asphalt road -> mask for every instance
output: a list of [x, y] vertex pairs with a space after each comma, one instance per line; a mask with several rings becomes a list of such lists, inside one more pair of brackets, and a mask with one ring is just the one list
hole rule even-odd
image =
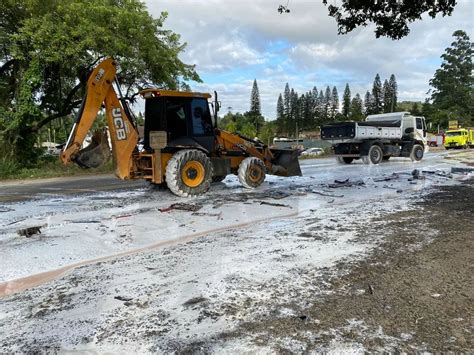
[[73, 177], [63, 177], [35, 180], [27, 180], [5, 181], [0, 182], [0, 203], [17, 202], [28, 200], [34, 198], [46, 197], [51, 194], [72, 195], [115, 190], [130, 189], [134, 189], [147, 186], [148, 182], [141, 180], [129, 181], [125, 181], [118, 179], [112, 174], [104, 174], [102, 175], [93, 175]]
[[[125, 181], [118, 179], [112, 174], [64, 177], [32, 180], [0, 181], [0, 203], [17, 202], [40, 198], [46, 198], [52, 195], [71, 195], [118, 190], [131, 190], [148, 186], [148, 182], [141, 180]], [[301, 168], [304, 176], [313, 175], [319, 180], [331, 177], [336, 179], [349, 178], [359, 178], [363, 176], [374, 175], [418, 167], [426, 167], [432, 165], [439, 167], [446, 166], [444, 155], [437, 152], [430, 152], [424, 157], [423, 161], [414, 166], [410, 159], [400, 158], [392, 159], [388, 162], [375, 167], [367, 167], [359, 161], [354, 163], [349, 166], [337, 164], [333, 157], [305, 160], [300, 161]]]

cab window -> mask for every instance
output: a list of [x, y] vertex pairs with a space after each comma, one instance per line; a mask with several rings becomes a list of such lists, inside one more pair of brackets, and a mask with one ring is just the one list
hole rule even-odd
[[417, 117], [416, 120], [416, 129], [423, 129], [422, 119]]
[[191, 102], [192, 127], [194, 135], [208, 135], [212, 134], [213, 130], [211, 117], [207, 101], [206, 99], [194, 98]]

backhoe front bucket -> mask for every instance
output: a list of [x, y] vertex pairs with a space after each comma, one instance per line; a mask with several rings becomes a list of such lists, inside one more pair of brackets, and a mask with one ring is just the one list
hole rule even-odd
[[110, 158], [111, 154], [110, 148], [108, 144], [108, 136], [106, 130], [99, 130], [94, 133], [91, 143], [86, 147], [78, 152], [74, 160], [78, 165], [84, 168], [96, 168], [100, 166], [104, 163]]
[[299, 153], [297, 150], [285, 149], [270, 149], [274, 157], [272, 164], [273, 165], [271, 174], [281, 176], [302, 176], [302, 174], [298, 159]]

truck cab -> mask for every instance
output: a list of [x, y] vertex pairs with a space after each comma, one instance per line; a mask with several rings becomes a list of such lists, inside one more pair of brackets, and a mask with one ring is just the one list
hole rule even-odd
[[444, 145], [446, 149], [453, 149], [457, 148], [459, 149], [463, 148], [465, 149], [474, 144], [471, 140], [470, 133], [467, 129], [462, 128], [460, 129], [450, 130], [446, 131], [445, 141]]

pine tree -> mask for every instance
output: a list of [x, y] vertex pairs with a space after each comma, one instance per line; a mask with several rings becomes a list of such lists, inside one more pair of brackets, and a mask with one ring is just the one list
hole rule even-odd
[[381, 113], [383, 108], [383, 95], [382, 86], [379, 74], [377, 73], [374, 80], [373, 84], [372, 93], [372, 102], [373, 106], [371, 110], [373, 114]]
[[293, 87], [290, 92], [290, 119], [288, 123], [288, 131], [291, 135], [295, 133], [296, 133], [296, 125], [299, 120], [298, 94], [294, 91]]
[[280, 93], [278, 98], [276, 110], [277, 124], [277, 128], [279, 133], [283, 132], [284, 131], [285, 123], [284, 110], [283, 99], [281, 93]]
[[332, 120], [335, 120], [339, 110], [339, 100], [337, 88], [334, 86], [332, 90], [331, 103], [331, 116]]
[[329, 86], [327, 86], [324, 98], [324, 111], [323, 115], [324, 117], [324, 121], [328, 121], [330, 117], [331, 98], [331, 90]]
[[474, 112], [474, 78], [472, 72], [472, 66], [473, 44], [466, 32], [458, 30], [453, 33], [454, 41], [445, 51], [441, 57], [443, 61], [439, 70], [438, 68], [429, 83], [433, 88], [431, 96], [435, 108], [445, 113], [445, 122], [451, 116], [461, 121], [460, 123], [466, 125], [472, 125]]
[[392, 95], [388, 80], [385, 80], [383, 86], [383, 111], [384, 113], [388, 113], [391, 112]]
[[390, 112], [395, 112], [397, 108], [398, 84], [397, 86], [397, 84], [396, 79], [394, 74], [391, 74], [389, 81], [390, 92], [391, 96], [391, 103]]
[[358, 92], [353, 99], [352, 99], [350, 107], [350, 116], [351, 120], [358, 121], [362, 120], [364, 118], [363, 109], [363, 102]]
[[368, 90], [365, 95], [364, 102], [364, 114], [367, 115], [373, 114], [373, 98], [370, 92]]
[[320, 90], [317, 101], [317, 113], [319, 125], [325, 121], [325, 98], [324, 94], [322, 90]]
[[351, 103], [351, 93], [348, 82], [346, 85], [343, 96], [343, 100], [342, 113], [345, 118], [348, 118], [350, 113]]
[[287, 134], [290, 122], [290, 102], [291, 98], [290, 96], [291, 92], [290, 91], [289, 85], [287, 82], [284, 89], [283, 99], [284, 115], [284, 128]]
[[261, 107], [259, 91], [256, 79], [254, 79], [250, 100], [250, 113], [261, 116]]

